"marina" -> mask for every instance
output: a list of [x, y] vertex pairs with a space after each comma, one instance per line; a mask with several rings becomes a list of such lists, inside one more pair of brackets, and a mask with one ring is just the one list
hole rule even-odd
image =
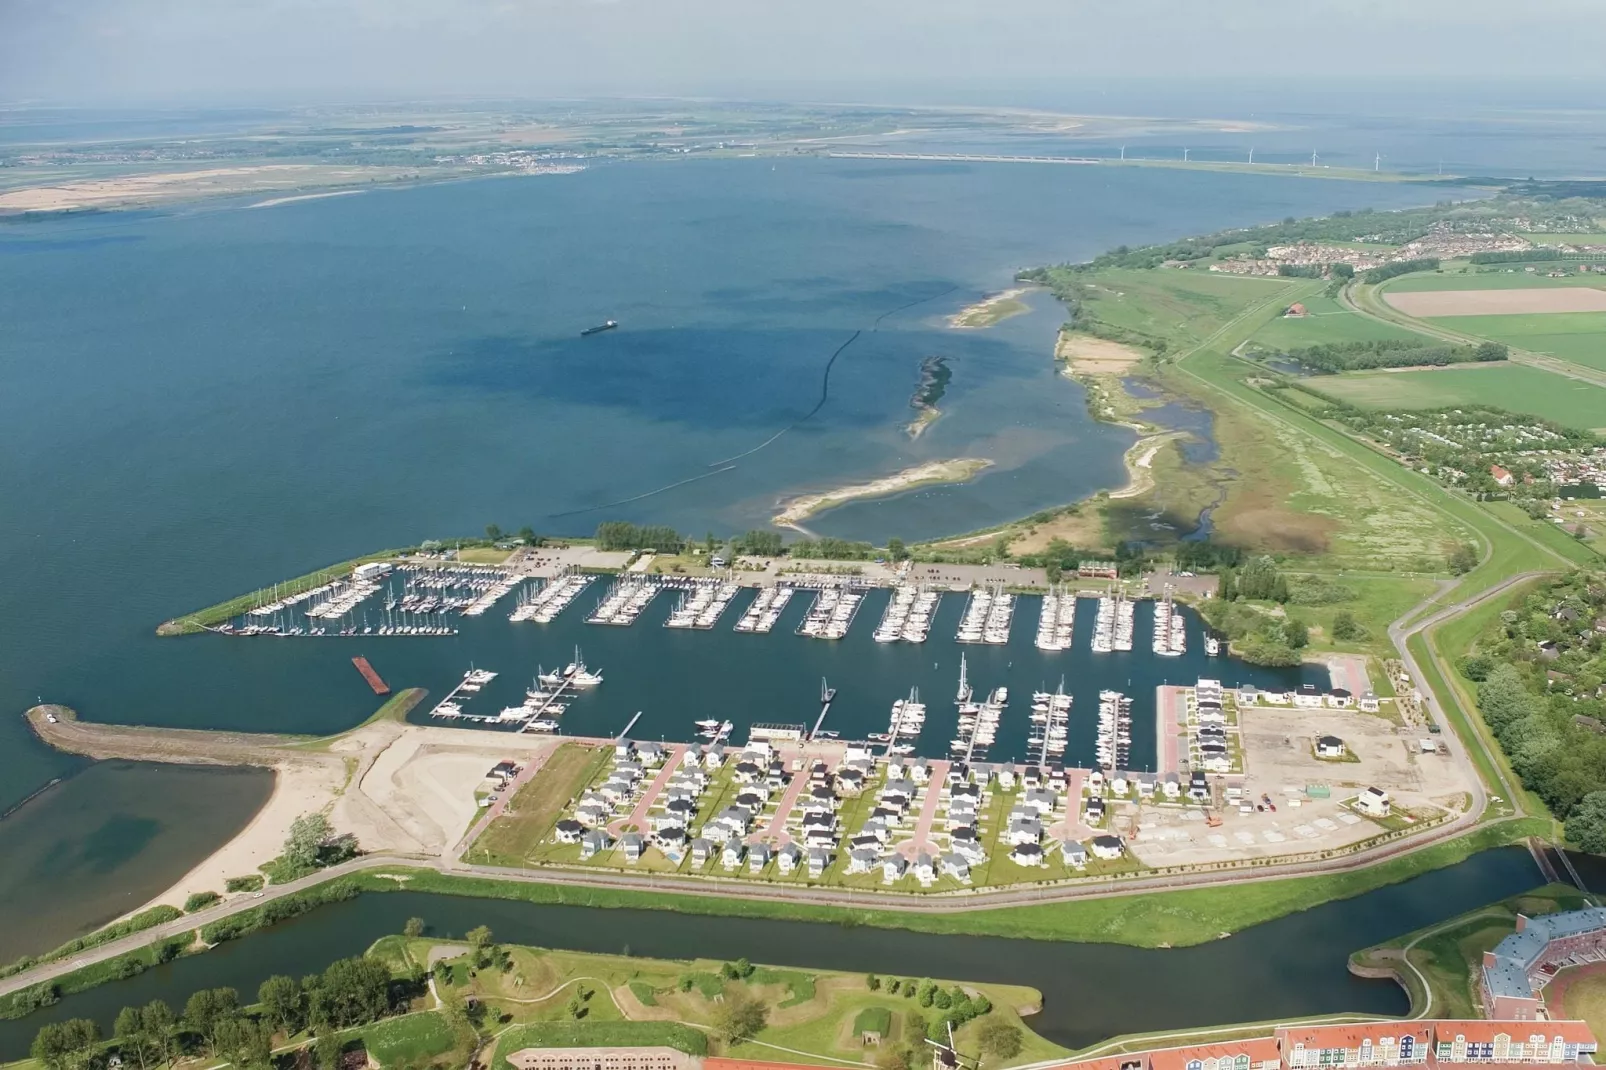
[[741, 588], [736, 583], [727, 581], [705, 580], [694, 584], [682, 592], [678, 603], [664, 623], [665, 627], [674, 628], [713, 629]]
[[734, 631], [755, 634], [769, 634], [795, 591], [791, 586], [779, 585], [760, 589], [752, 601], [736, 623]]
[[1132, 714], [1133, 700], [1119, 691], [1105, 690], [1099, 693], [1098, 730], [1096, 752], [1098, 767], [1108, 770], [1130, 770]]
[[1153, 631], [1151, 649], [1157, 655], [1169, 657], [1179, 656], [1186, 651], [1186, 628], [1184, 619], [1174, 611], [1171, 594], [1168, 589], [1163, 597], [1153, 602]]
[[627, 627], [635, 622], [661, 589], [660, 585], [650, 579], [630, 577], [618, 580], [613, 583], [587, 619], [587, 623]]
[[837, 587], [829, 587], [819, 590], [803, 621], [798, 625], [797, 634], [813, 638], [838, 640], [845, 638], [865, 598], [863, 591]]
[[1069, 649], [1073, 644], [1076, 601], [1074, 593], [1066, 592], [1060, 585], [1054, 585], [1041, 599], [1038, 628], [1035, 641], [1038, 649], [1045, 651], [1059, 651]]
[[[347, 623], [369, 619], [441, 622], [396, 634], [427, 639], [385, 673], [391, 684], [450, 691], [414, 715], [509, 730], [604, 738], [614, 733], [627, 712], [641, 711], [651, 739], [743, 738], [755, 723], [801, 725], [803, 740], [866, 741], [894, 752], [984, 762], [1030, 760], [1093, 767], [1099, 764], [1098, 695], [1102, 689], [1145, 695], [1161, 684], [1184, 684], [1204, 675], [1265, 685], [1306, 676], [1325, 683], [1325, 669], [1260, 669], [1218, 656], [1210, 668], [1207, 643], [1174, 645], [1172, 635], [1189, 630], [1193, 610], [1164, 598], [1135, 617], [1134, 602], [1111, 592], [1081, 610], [1095, 613], [1096, 626], [1076, 632], [1077, 593], [1058, 587], [1039, 595], [979, 587], [963, 598], [942, 598], [951, 589], [928, 583], [873, 588], [857, 577], [802, 574], [765, 587], [742, 587], [729, 579], [630, 574], [610, 578], [589, 614], [564, 612], [597, 581], [595, 575], [566, 569], [544, 578], [478, 565], [391, 568], [387, 575], [364, 577], [375, 592], [344, 615]], [[237, 622], [339, 631], [304, 611], [339, 598], [342, 589], [332, 584], [307, 597], [277, 598]], [[1155, 770], [1160, 760], [1146, 699], [1124, 763], [1136, 770]], [[933, 706], [918, 701], [893, 741], [887, 704], [891, 696], [936, 689], [954, 700]], [[466, 660], [500, 671], [500, 676], [465, 690], [456, 687]], [[1032, 717], [1008, 717], [1008, 703], [992, 701], [1000, 690], [1032, 698]], [[608, 688], [598, 688], [602, 674], [584, 665], [580, 645], [615, 667]], [[1140, 659], [1101, 660], [1117, 643], [1142, 643]], [[493, 606], [509, 600], [507, 616], [465, 614], [476, 601]], [[1074, 685], [1082, 703], [1047, 703], [1061, 678], [1067, 701]], [[1010, 626], [1017, 610], [1036, 615], [1035, 627], [1017, 631]], [[852, 630], [860, 611], [879, 620], [875, 632]], [[510, 627], [503, 621], [543, 623], [541, 630]], [[954, 643], [930, 641], [932, 629], [955, 637]]]
[[1034, 692], [1031, 715], [1032, 726], [1029, 745], [1039, 764], [1047, 766], [1051, 759], [1059, 759], [1067, 749], [1072, 696], [1065, 694], [1063, 677], [1055, 693]]

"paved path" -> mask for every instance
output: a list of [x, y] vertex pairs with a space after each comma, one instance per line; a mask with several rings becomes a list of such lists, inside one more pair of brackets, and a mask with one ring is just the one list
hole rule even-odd
[[930, 762], [931, 774], [930, 779], [924, 787], [925, 793], [922, 809], [913, 834], [913, 850], [917, 853], [922, 851], [936, 855], [939, 851], [930, 833], [934, 823], [937, 809], [951, 763], [947, 760], [937, 759]]
[[616, 839], [630, 825], [640, 834], [648, 831], [647, 813], [682, 762], [684, 755], [689, 748], [690, 744], [675, 744], [668, 747], [665, 760], [649, 788], [644, 792], [630, 813], [609, 823], [607, 829]]
[[771, 842], [777, 849], [791, 843], [793, 838], [786, 827], [786, 821], [801, 794], [808, 785], [809, 778], [806, 772], [801, 769], [793, 774], [777, 806], [777, 810], [768, 824], [762, 831], [750, 836], [747, 842], [751, 844]]
[[1186, 704], [1181, 700], [1183, 688], [1173, 685], [1160, 685], [1157, 689], [1157, 736], [1160, 779], [1170, 772], [1180, 774], [1181, 768], [1179, 733], [1183, 731]]

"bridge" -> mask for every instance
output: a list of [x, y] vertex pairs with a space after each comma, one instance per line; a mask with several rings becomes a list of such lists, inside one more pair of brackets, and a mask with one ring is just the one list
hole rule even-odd
[[1091, 165], [1105, 162], [1097, 158], [1032, 155], [1008, 155], [940, 153], [856, 152], [834, 151], [826, 154], [829, 158], [891, 160], [938, 162], [996, 162], [1019, 163], [1075, 164]]

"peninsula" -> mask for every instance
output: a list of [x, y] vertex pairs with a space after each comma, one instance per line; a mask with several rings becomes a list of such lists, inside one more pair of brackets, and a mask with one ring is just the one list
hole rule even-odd
[[904, 469], [894, 474], [865, 482], [799, 496], [786, 501], [771, 520], [776, 527], [804, 531], [803, 522], [815, 515], [855, 500], [888, 497], [924, 486], [967, 482], [995, 463], [988, 458], [955, 458], [927, 462]]

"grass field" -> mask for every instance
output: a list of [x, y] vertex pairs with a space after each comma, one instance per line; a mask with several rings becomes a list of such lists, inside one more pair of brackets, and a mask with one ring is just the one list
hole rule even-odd
[[1587, 1023], [1597, 1036], [1606, 1035], [1606, 972], [1597, 965], [1586, 974], [1573, 978], [1559, 978], [1567, 981], [1561, 1012], [1569, 1019], [1581, 1019]]
[[548, 838], [563, 809], [596, 774], [611, 756], [609, 749], [566, 742], [552, 754], [541, 769], [515, 795], [506, 811], [494, 820], [469, 850], [469, 858], [493, 864], [519, 865], [532, 856]]
[[1606, 389], [1534, 368], [1515, 364], [1456, 366], [1428, 371], [1364, 372], [1322, 377], [1314, 385], [1323, 392], [1365, 408], [1432, 408], [1483, 403], [1537, 416], [1571, 427], [1587, 429], [1606, 427]]
[[1276, 350], [1285, 350], [1336, 342], [1387, 340], [1407, 340], [1432, 342], [1425, 336], [1401, 327], [1377, 321], [1346, 308], [1334, 299], [1318, 293], [1301, 301], [1309, 313], [1306, 317], [1292, 318], [1279, 316], [1254, 333], [1250, 339], [1251, 345]]
[[[1443, 317], [1432, 320], [1435, 325], [1505, 343], [1513, 348], [1546, 354], [1606, 372], [1606, 312], [1576, 312], [1515, 315]], [[1605, 416], [1595, 426], [1606, 426]]]
[[1206, 272], [1161, 269], [1152, 271], [1112, 269], [1087, 277], [1088, 297], [1083, 313], [1104, 324], [1165, 342], [1172, 349], [1201, 343], [1255, 302], [1275, 296], [1287, 287], [1288, 280], [1233, 276]]
[[[448, 981], [437, 976], [437, 987], [449, 998], [471, 997], [512, 1020], [499, 1040], [491, 1067], [505, 1069], [507, 1055], [525, 1047], [663, 1045], [698, 1055], [715, 1053], [803, 1062], [858, 1061], [876, 1053], [861, 1041], [860, 1022], [885, 1023], [884, 1046], [920, 1047], [920, 1037], [907, 1034], [906, 1011], [920, 1006], [912, 996], [891, 989], [892, 977], [877, 980], [873, 989], [867, 974], [755, 966], [744, 977], [726, 977], [721, 961], [704, 959], [674, 961], [508, 946], [503, 968], [471, 970], [466, 946], [462, 957], [447, 960], [452, 969]], [[1021, 1029], [1024, 1050], [1004, 1065], [1045, 1060], [1068, 1053], [1033, 1033], [1021, 1018], [1042, 1008], [1041, 992], [1021, 986], [940, 980], [935, 983], [949, 993], [959, 985], [986, 996], [993, 1008], [983, 1017]], [[721, 1007], [740, 996], [765, 1005], [767, 1021], [750, 1043], [729, 1045], [715, 1031]], [[386, 937], [370, 951], [398, 969], [408, 955], [417, 962], [442, 945], [436, 940]], [[962, 1049], [977, 1050], [974, 1038], [962, 1030], [957, 1038]], [[929, 1019], [941, 1012], [934, 1008], [920, 1010]]]
[[351, 877], [361, 887], [377, 891], [408, 890], [535, 902], [605, 907], [661, 909], [704, 915], [772, 918], [854, 924], [924, 932], [1001, 936], [1040, 940], [1115, 943], [1146, 947], [1196, 945], [1330, 900], [1347, 898], [1458, 862], [1476, 852], [1550, 830], [1549, 822], [1510, 822], [1482, 827], [1466, 835], [1356, 871], [1231, 886], [939, 914], [712, 897], [652, 890], [586, 888], [460, 876], [399, 867], [393, 871], [404, 883], [377, 871]]

